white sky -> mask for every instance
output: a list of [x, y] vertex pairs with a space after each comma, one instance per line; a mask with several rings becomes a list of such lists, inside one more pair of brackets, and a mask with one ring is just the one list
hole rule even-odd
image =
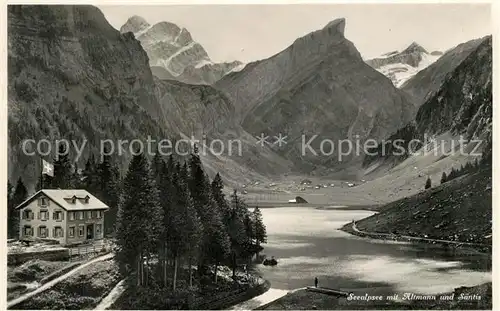
[[112, 26], [119, 29], [132, 14], [142, 16], [151, 24], [166, 20], [188, 29], [194, 40], [200, 43], [207, 51], [211, 59], [215, 62], [237, 60], [248, 62], [269, 57], [284, 49], [297, 38], [325, 26], [330, 21], [340, 17], [346, 18], [345, 37], [353, 42], [364, 58], [371, 58], [390, 51], [403, 49], [412, 42], [416, 41], [429, 51], [438, 50], [444, 51], [460, 43], [492, 33], [490, 4], [467, 4], [463, 3], [447, 4], [361, 4], [306, 4], [284, 5], [164, 5], [160, 6], [130, 5], [99, 6]]

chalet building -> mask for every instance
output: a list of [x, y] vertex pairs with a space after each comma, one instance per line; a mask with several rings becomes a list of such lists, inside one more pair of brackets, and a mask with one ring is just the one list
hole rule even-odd
[[30, 239], [55, 240], [63, 245], [76, 244], [87, 241], [101, 239], [103, 238], [104, 212], [110, 208], [101, 201], [85, 190], [71, 189], [66, 190], [58, 189], [42, 189], [15, 208], [20, 212], [20, 239]]

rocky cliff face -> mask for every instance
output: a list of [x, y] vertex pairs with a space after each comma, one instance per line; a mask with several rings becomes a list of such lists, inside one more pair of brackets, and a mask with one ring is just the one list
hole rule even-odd
[[378, 70], [380, 72], [388, 77], [396, 87], [400, 87], [407, 81], [421, 70], [425, 68], [437, 60], [441, 53], [436, 51], [429, 53], [421, 46], [418, 43], [414, 42], [401, 52], [396, 51], [385, 54], [378, 58], [367, 60], [367, 64]]
[[[492, 134], [492, 40], [490, 36], [472, 43], [476, 48], [468, 52], [466, 57], [462, 59], [462, 53], [459, 53], [459, 59], [463, 60], [450, 72], [446, 75], [437, 91], [429, 93], [429, 97], [417, 112], [415, 120], [388, 138], [389, 142], [398, 139], [402, 139], [407, 143], [413, 139], [423, 140], [425, 134], [429, 137], [438, 135], [448, 132], [454, 135], [464, 135], [465, 139], [470, 140], [475, 139], [488, 140]], [[394, 160], [389, 151], [386, 156], [376, 155], [365, 158], [365, 167], [377, 161]], [[484, 143], [481, 147], [492, 148]], [[399, 161], [407, 157], [402, 156]], [[470, 48], [471, 42], [466, 45]], [[450, 60], [446, 59], [448, 65]]]
[[[217, 158], [207, 156], [203, 160], [208, 168], [217, 171], [224, 170], [223, 175], [230, 179], [241, 175], [250, 178], [258, 173], [243, 166], [252, 152], [256, 154], [253, 159], [264, 164], [254, 166], [264, 172], [278, 171], [286, 166], [286, 161], [274, 161], [268, 150], [258, 154], [254, 141], [249, 142], [250, 135], [244, 132], [239, 125], [230, 122], [235, 109], [226, 96], [208, 86], [194, 86], [172, 81], [160, 81], [151, 74], [147, 54], [132, 33], [120, 33], [111, 26], [97, 8], [90, 6], [23, 6], [8, 7], [8, 43], [9, 177], [15, 179], [21, 175], [27, 184], [33, 187], [39, 176], [39, 158], [22, 153], [22, 142], [26, 139], [39, 140], [45, 138], [52, 142], [58, 139], [74, 140], [81, 146], [82, 141], [86, 140], [83, 157], [79, 161], [80, 168], [90, 153], [98, 155], [101, 141], [108, 139], [113, 141], [118, 149], [118, 142], [136, 139], [146, 143], [149, 136], [154, 139], [176, 139], [206, 134], [208, 143], [215, 137], [223, 139], [231, 135], [246, 137], [243, 147], [246, 152], [239, 157], [227, 158], [224, 154]], [[127, 142], [121, 155], [115, 148], [115, 158], [125, 167], [129, 160], [130, 146]], [[133, 30], [147, 27], [138, 19], [128, 27]], [[69, 153], [73, 159], [76, 154], [72, 147]], [[271, 161], [264, 161], [259, 156], [268, 157]], [[55, 153], [53, 149], [47, 160]]]
[[89, 141], [85, 156], [91, 151], [97, 152], [100, 139], [145, 139], [147, 134], [165, 136], [156, 116], [162, 112], [154, 95], [154, 79], [148, 67], [148, 59], [139, 42], [130, 35], [122, 35], [111, 27], [97, 8], [89, 6], [23, 6], [8, 6], [8, 41], [9, 173], [13, 179], [23, 173], [28, 184], [34, 184], [39, 175], [38, 158], [24, 155], [21, 151], [21, 142], [25, 139], [38, 139], [46, 138], [52, 141], [61, 138], [74, 139], [80, 143], [85, 139]]
[[227, 63], [213, 63], [204, 48], [198, 43], [194, 41], [187, 29], [178, 27], [177, 25], [167, 22], [161, 22], [151, 26], [144, 18], [137, 16], [132, 16], [120, 29], [120, 33], [132, 32], [141, 43], [149, 57], [149, 65], [156, 69], [152, 72], [160, 79], [171, 79], [192, 84], [213, 84], [223, 76], [241, 63], [236, 61]]
[[401, 85], [402, 90], [409, 94], [417, 107], [419, 107], [437, 91], [446, 77], [450, 73], [481, 44], [485, 38], [482, 38], [469, 41], [461, 44], [447, 51], [436, 61], [427, 67], [417, 73]]
[[321, 139], [329, 139], [335, 142], [342, 139], [349, 139], [354, 142], [358, 137], [362, 140], [369, 137], [384, 137], [412, 118], [412, 104], [406, 99], [404, 94], [393, 86], [389, 80], [366, 64], [352, 43], [344, 37], [345, 19], [338, 19], [328, 24], [324, 28], [296, 40], [291, 46], [270, 58], [249, 64], [241, 71], [229, 74], [216, 83], [216, 87], [225, 92], [235, 105], [237, 120], [242, 123], [245, 130], [257, 136], [263, 133], [269, 135], [286, 134], [288, 139], [286, 146], [276, 148], [277, 152], [292, 160], [299, 168], [310, 169], [317, 165], [338, 166], [336, 154], [318, 157], [310, 153], [303, 155], [301, 148], [301, 136], [306, 135], [308, 141], [314, 134], [319, 136], [310, 146], [319, 151]]
[[491, 135], [492, 115], [492, 40], [490, 35], [482, 41], [472, 53], [445, 78], [438, 91], [420, 107], [415, 119], [418, 131], [422, 133], [438, 134], [448, 130], [458, 133], [465, 133], [468, 139], [482, 138], [486, 135]]

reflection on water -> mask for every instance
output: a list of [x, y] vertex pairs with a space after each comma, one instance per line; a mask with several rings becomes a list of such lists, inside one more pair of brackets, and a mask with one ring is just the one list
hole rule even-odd
[[327, 211], [311, 208], [289, 207], [291, 208], [262, 209], [263, 218], [267, 228], [268, 240], [263, 253], [269, 257], [274, 255], [280, 263], [274, 267], [258, 265], [254, 268], [270, 281], [273, 289], [288, 290], [312, 285], [315, 276], [319, 278], [320, 286], [324, 286], [358, 292], [366, 292], [376, 294], [400, 292], [409, 292], [425, 294], [436, 294], [449, 291], [460, 286], [471, 286], [491, 281], [491, 260], [481, 255], [473, 254], [458, 254], [452, 250], [430, 245], [416, 245], [406, 242], [379, 241], [355, 237], [337, 229], [346, 223], [366, 217], [374, 213], [367, 211], [332, 210]]

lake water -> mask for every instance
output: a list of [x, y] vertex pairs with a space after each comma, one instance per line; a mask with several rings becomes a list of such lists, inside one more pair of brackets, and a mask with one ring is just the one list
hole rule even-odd
[[491, 259], [479, 254], [459, 254], [434, 246], [368, 239], [354, 236], [337, 229], [347, 223], [370, 216], [374, 212], [366, 211], [336, 210], [320, 210], [308, 207], [285, 207], [281, 208], [262, 208], [263, 219], [267, 228], [268, 240], [262, 253], [269, 257], [274, 256], [280, 263], [275, 267], [258, 265], [254, 268], [264, 277], [272, 283], [270, 292], [252, 302], [253, 305], [267, 302], [293, 289], [314, 285], [314, 278], [318, 277], [319, 285], [361, 294], [365, 293], [386, 295], [396, 293], [435, 294], [452, 291], [455, 287], [476, 285], [491, 281]]

